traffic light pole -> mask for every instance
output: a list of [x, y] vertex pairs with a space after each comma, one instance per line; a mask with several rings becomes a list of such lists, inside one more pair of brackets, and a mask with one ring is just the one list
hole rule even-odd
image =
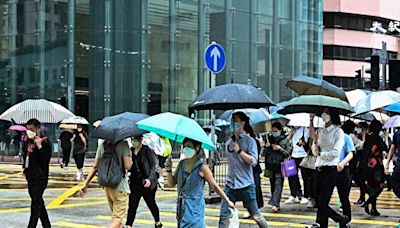
[[381, 61], [382, 67], [382, 77], [381, 88], [382, 90], [386, 89], [386, 81], [387, 77], [386, 72], [386, 65], [388, 61], [387, 54], [387, 46], [386, 42], [382, 41]]

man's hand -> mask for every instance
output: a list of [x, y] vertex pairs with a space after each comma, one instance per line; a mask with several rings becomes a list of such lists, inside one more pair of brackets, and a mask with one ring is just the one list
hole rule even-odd
[[171, 173], [172, 171], [172, 159], [171, 157], [173, 156], [169, 155], [165, 162], [165, 169], [167, 173]]
[[145, 179], [144, 182], [144, 186], [145, 188], [149, 188], [151, 185], [151, 181], [149, 179]]
[[337, 172], [339, 172], [343, 171], [343, 170], [345, 166], [342, 162], [339, 162], [337, 166]]
[[35, 143], [39, 150], [40, 149], [42, 148], [42, 139], [38, 136], [36, 136], [34, 140]]
[[230, 208], [234, 209], [235, 207], [234, 203], [230, 200], [228, 199], [226, 202], [229, 208]]
[[274, 151], [281, 150], [281, 146], [279, 145], [274, 144], [273, 143], [272, 148]]
[[231, 145], [231, 149], [236, 153], [238, 153], [240, 150], [239, 144], [235, 142], [234, 141]]
[[87, 193], [87, 189], [88, 187], [85, 183], [84, 187], [83, 185], [79, 192], [81, 197], [82, 197]]

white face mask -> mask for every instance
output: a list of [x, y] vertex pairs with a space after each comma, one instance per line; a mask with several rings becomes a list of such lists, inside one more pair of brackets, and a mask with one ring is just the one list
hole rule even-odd
[[182, 157], [180, 158], [185, 159], [189, 159], [193, 157], [195, 155], [196, 151], [195, 149], [188, 147], [184, 147], [182, 151]]
[[321, 118], [323, 119], [324, 123], [327, 123], [331, 121], [331, 116], [328, 114], [324, 112], [323, 114], [322, 112]]
[[36, 135], [36, 133], [30, 130], [27, 130], [26, 133], [29, 139], [33, 139]]

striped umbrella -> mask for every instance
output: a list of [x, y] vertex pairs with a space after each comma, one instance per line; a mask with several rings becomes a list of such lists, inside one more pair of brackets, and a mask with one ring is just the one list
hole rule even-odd
[[0, 115], [0, 119], [9, 121], [13, 121], [19, 124], [25, 124], [29, 120], [33, 118], [37, 119], [43, 123], [57, 123], [67, 118], [74, 117], [74, 114], [64, 107], [56, 103], [43, 99], [28, 99], [24, 101], [13, 106]]

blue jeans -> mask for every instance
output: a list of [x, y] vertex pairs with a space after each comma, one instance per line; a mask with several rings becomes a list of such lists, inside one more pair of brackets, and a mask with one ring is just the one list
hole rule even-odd
[[[241, 189], [232, 189], [227, 186], [225, 188], [225, 193], [232, 202], [235, 203], [238, 201], [243, 201], [246, 205], [247, 209], [251, 216], [257, 223], [261, 227], [265, 228], [268, 227], [267, 223], [265, 219], [258, 209], [256, 198], [256, 192], [255, 185], [251, 185]], [[231, 217], [231, 213], [225, 201], [222, 201], [221, 206], [219, 225], [219, 228], [229, 228], [229, 220]]]

